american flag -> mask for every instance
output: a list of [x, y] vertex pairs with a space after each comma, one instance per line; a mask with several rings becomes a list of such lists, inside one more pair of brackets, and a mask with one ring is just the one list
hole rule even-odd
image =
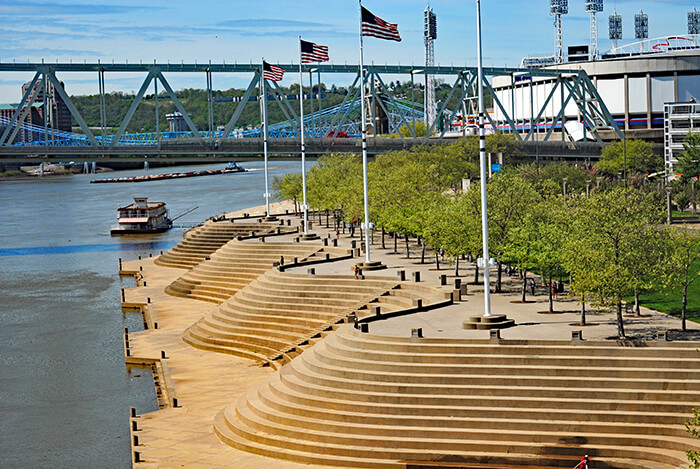
[[281, 67], [273, 65], [263, 61], [263, 75], [264, 79], [271, 81], [278, 81], [282, 80], [285, 70]]
[[373, 14], [365, 8], [361, 6], [362, 30], [362, 36], [370, 36], [382, 39], [400, 42], [401, 38], [398, 31], [398, 25], [389, 23]]
[[320, 62], [324, 62], [329, 60], [328, 51], [328, 47], [326, 46], [316, 44], [308, 41], [300, 40], [301, 44], [301, 62], [305, 64], [307, 63]]

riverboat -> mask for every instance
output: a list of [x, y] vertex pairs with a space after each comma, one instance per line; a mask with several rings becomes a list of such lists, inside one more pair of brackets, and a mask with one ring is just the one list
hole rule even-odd
[[173, 224], [170, 218], [164, 202], [148, 202], [148, 197], [135, 197], [133, 203], [124, 207], [118, 208], [118, 225], [112, 228], [110, 232], [112, 236], [116, 235], [137, 234], [148, 234], [164, 232], [171, 228]]
[[91, 183], [117, 183], [138, 182], [142, 182], [164, 180], [180, 178], [225, 174], [242, 172], [246, 172], [247, 170], [234, 162], [230, 162], [224, 169], [216, 169], [182, 172], [174, 173], [154, 174], [139, 176], [115, 178], [97, 179], [89, 181]]

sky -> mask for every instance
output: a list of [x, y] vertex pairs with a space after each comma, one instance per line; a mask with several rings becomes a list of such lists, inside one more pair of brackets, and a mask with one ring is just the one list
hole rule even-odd
[[[304, 0], [227, 1], [81, 0], [0, 0], [0, 32], [3, 36], [0, 62], [70, 62], [171, 62], [259, 62], [263, 56], [271, 63], [298, 62], [298, 37], [329, 46], [331, 59], [335, 63], [358, 63], [358, 2], [349, 0]], [[482, 0], [482, 16], [484, 65], [518, 66], [522, 58], [529, 55], [554, 54], [554, 30], [548, 0]], [[365, 38], [365, 63], [424, 64], [423, 15], [427, 0], [364, 0], [363, 5], [382, 18], [398, 25], [403, 41], [399, 43], [371, 38]], [[438, 38], [435, 43], [436, 64], [476, 66], [476, 1], [434, 0], [430, 4], [438, 18]], [[649, 15], [649, 35], [653, 37], [687, 33], [687, 11], [700, 6], [692, 0], [641, 1], [637, 0], [606, 0], [604, 12], [598, 16], [600, 50], [608, 50], [607, 19], [614, 7], [623, 17], [623, 43], [634, 42], [634, 14], [641, 9]], [[584, 10], [584, 0], [569, 0], [569, 14], [563, 17], [564, 45], [588, 44], [589, 17]], [[97, 94], [98, 87], [96, 74], [66, 73], [59, 75], [70, 95]], [[0, 77], [0, 102], [18, 102], [21, 98], [20, 84], [31, 79], [32, 75], [1, 72]], [[131, 92], [138, 89], [145, 75], [106, 74], [107, 91]], [[206, 87], [205, 75], [174, 74], [165, 76], [175, 89]], [[214, 75], [214, 88], [221, 89], [246, 87], [251, 76], [233, 75]], [[352, 77], [321, 78], [327, 83], [347, 84]], [[291, 84], [297, 76], [289, 72], [284, 84]]]

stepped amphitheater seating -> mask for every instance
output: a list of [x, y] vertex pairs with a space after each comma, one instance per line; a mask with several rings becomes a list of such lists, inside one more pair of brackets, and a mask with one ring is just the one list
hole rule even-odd
[[186, 269], [192, 268], [225, 244], [238, 236], [249, 236], [254, 232], [256, 236], [276, 233], [278, 228], [282, 233], [295, 232], [296, 228], [281, 225], [280, 222], [271, 222], [257, 221], [253, 219], [226, 219], [221, 221], [208, 220], [203, 224], [187, 232], [182, 241], [155, 260], [155, 264], [162, 266]]
[[347, 324], [300, 355], [215, 417], [215, 430], [222, 440], [239, 449], [278, 458], [332, 466], [411, 468], [460, 467], [521, 468], [574, 467], [583, 454], [589, 454], [594, 468], [687, 468], [685, 449], [700, 448], [700, 442], [686, 433], [683, 422], [691, 415], [691, 407], [700, 407], [700, 354], [695, 343], [672, 343], [618, 344], [614, 342], [563, 341], [465, 340], [379, 337], [360, 332]]
[[187, 330], [183, 340], [199, 348], [238, 355], [278, 367], [285, 363], [322, 337], [330, 330], [347, 320], [347, 316], [354, 311], [359, 318], [378, 312], [372, 306], [379, 307], [379, 313], [383, 315], [414, 308], [413, 299], [421, 298], [424, 306], [445, 302], [444, 295], [440, 290], [409, 282], [401, 282], [389, 277], [369, 277], [360, 281], [352, 276], [330, 275], [311, 275], [283, 272], [274, 268], [252, 282]]
[[203, 261], [168, 286], [165, 290], [170, 295], [190, 298], [220, 304], [271, 268], [284, 257], [286, 263], [291, 263], [296, 258], [299, 262], [323, 259], [328, 255], [331, 259], [348, 255], [347, 249], [323, 246], [321, 241], [297, 243], [291, 242], [265, 242], [255, 239], [246, 241], [232, 240], [211, 255], [209, 260]]

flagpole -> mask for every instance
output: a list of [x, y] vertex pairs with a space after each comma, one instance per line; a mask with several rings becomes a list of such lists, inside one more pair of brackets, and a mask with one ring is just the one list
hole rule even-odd
[[271, 218], [270, 207], [270, 201], [268, 171], [268, 136], [267, 113], [267, 107], [264, 72], [264, 57], [261, 64], [261, 70], [260, 87], [262, 102], [263, 132], [264, 160], [264, 169], [265, 191], [264, 195], [266, 203], [266, 218]]
[[360, 47], [360, 76], [361, 98], [361, 122], [362, 144], [363, 174], [364, 213], [365, 229], [365, 264], [368, 268], [371, 262], [370, 249], [370, 229], [369, 214], [368, 197], [367, 142], [367, 137], [365, 101], [364, 76], [363, 44], [362, 23], [362, 11], [361, 0], [358, 0], [359, 6], [359, 25]]
[[483, 268], [484, 286], [484, 317], [491, 317], [490, 292], [490, 281], [488, 231], [487, 192], [487, 179], [488, 171], [486, 158], [484, 125], [485, 109], [483, 94], [482, 40], [481, 31], [480, 0], [476, 0], [477, 10], [477, 34], [478, 86], [479, 120], [479, 137], [481, 181], [480, 180], [481, 194], [482, 223], [483, 254], [484, 264]]
[[299, 97], [300, 107], [300, 130], [301, 152], [302, 176], [303, 203], [302, 207], [304, 219], [303, 218], [304, 228], [304, 234], [305, 238], [309, 235], [308, 230], [308, 216], [307, 193], [305, 170], [305, 152], [304, 109], [303, 86], [302, 59], [301, 37], [299, 36], [300, 59], [299, 66], [299, 77], [300, 93]]

